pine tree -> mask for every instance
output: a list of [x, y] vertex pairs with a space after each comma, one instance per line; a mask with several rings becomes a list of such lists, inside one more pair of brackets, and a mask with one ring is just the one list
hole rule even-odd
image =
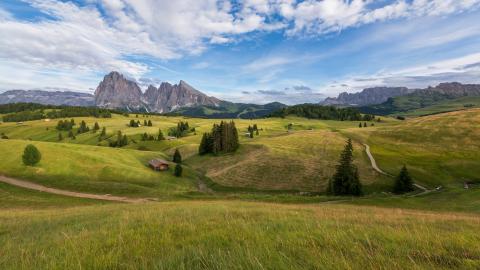
[[128, 139], [126, 135], [123, 135], [121, 143], [120, 147], [121, 146], [122, 147], [123, 146], [128, 145]]
[[160, 128], [159, 131], [157, 139], [160, 141], [161, 140], [165, 140], [165, 138]]
[[152, 120], [148, 120], [148, 126], [153, 126], [153, 125], [151, 121]]
[[101, 132], [100, 137], [102, 137], [106, 135], [106, 127], [103, 127]]
[[130, 121], [129, 126], [131, 127], [135, 127], [136, 123], [133, 119], [131, 120]]
[[198, 153], [199, 151], [199, 155], [203, 155], [209, 152], [207, 147], [207, 143], [208, 137], [207, 139], [208, 134], [206, 133], [203, 134], [203, 135], [200, 143]]
[[362, 128], [362, 123], [359, 123], [359, 128]]
[[182, 157], [178, 149], [176, 149], [173, 156], [173, 162], [177, 163], [181, 163], [182, 161]]
[[100, 129], [99, 124], [96, 122], [95, 122], [93, 130], [96, 132], [96, 131]]
[[147, 126], [148, 125], [147, 120], [144, 120], [144, 126]]
[[70, 138], [74, 137], [74, 135], [71, 129], [68, 134], [69, 139]]
[[41, 154], [37, 148], [34, 145], [30, 144], [26, 146], [24, 150], [24, 154], [22, 156], [23, 163], [28, 166], [32, 166], [38, 163], [41, 159]]
[[413, 191], [414, 189], [413, 181], [405, 165], [404, 165], [400, 171], [399, 175], [396, 177], [394, 186], [393, 191], [396, 194], [401, 194]]
[[58, 141], [62, 141], [63, 139], [63, 137], [61, 131], [58, 135]]
[[174, 175], [177, 177], [181, 177], [183, 172], [183, 168], [182, 168], [181, 164], [176, 164], [174, 171]]
[[250, 133], [249, 137], [252, 138], [254, 138], [254, 134], [252, 129], [250, 132]]
[[364, 121], [363, 127], [367, 127], [366, 121], [365, 123]]
[[254, 134], [258, 136], [259, 134], [259, 132], [257, 128], [256, 130], [256, 134]]
[[70, 125], [73, 127], [75, 124], [75, 122], [73, 118], [70, 120]]
[[362, 195], [362, 186], [359, 179], [358, 169], [353, 164], [353, 147], [351, 139], [349, 139], [346, 144], [341, 156], [336, 172], [331, 180], [330, 180], [328, 193], [335, 195], [351, 195], [358, 196]]

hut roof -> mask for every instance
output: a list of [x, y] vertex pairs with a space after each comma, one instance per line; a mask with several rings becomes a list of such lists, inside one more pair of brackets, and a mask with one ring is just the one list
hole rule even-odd
[[149, 164], [153, 166], [157, 167], [161, 165], [168, 165], [168, 162], [162, 159], [153, 159], [149, 161]]

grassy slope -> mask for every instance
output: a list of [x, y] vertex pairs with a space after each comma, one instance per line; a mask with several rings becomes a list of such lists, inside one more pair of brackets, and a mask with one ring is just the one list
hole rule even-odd
[[474, 269], [480, 267], [480, 238], [478, 231], [480, 220], [478, 216], [445, 213], [441, 214], [425, 212], [336, 205], [286, 205], [233, 202], [185, 202], [144, 204], [140, 209], [138, 205], [112, 205], [41, 211], [0, 211], [0, 269], [140, 269], [310, 269], [314, 268], [329, 269], [347, 268], [364, 269], [410, 269], [414, 268], [443, 269], [455, 268]]
[[480, 109], [471, 109], [473, 110], [460, 111], [417, 118], [382, 127], [359, 130], [351, 135], [370, 144], [372, 153], [376, 159], [379, 167], [392, 174], [397, 174], [402, 164], [406, 164], [416, 181], [432, 187], [440, 185], [451, 185], [455, 187], [461, 187], [464, 181], [479, 181], [480, 169], [478, 162], [480, 158], [480, 134], [477, 128], [480, 124]]
[[435, 114], [445, 112], [455, 111], [469, 109], [464, 106], [467, 105], [473, 105], [473, 107], [480, 107], [480, 97], [463, 97], [451, 100], [446, 100], [434, 105], [425, 107], [424, 108], [416, 109], [405, 112], [400, 113], [401, 115], [406, 116], [418, 116]]
[[[145, 165], [150, 158], [162, 156], [158, 153], [133, 150], [70, 144], [63, 144], [44, 142], [31, 142], [20, 140], [0, 140], [0, 151], [4, 157], [0, 163], [0, 172], [5, 175], [28, 179], [46, 185], [78, 191], [86, 191], [96, 193], [125, 194], [139, 196], [164, 196], [195, 190], [194, 183], [188, 170], [184, 177], [180, 179], [173, 176], [172, 169], [168, 172], [154, 172]], [[24, 147], [29, 143], [35, 144], [42, 154], [42, 161], [34, 167], [23, 166], [21, 159]]]
[[[213, 157], [200, 157], [196, 155], [201, 134], [211, 130], [212, 125], [221, 120], [152, 116], [148, 118], [138, 117], [141, 123], [146, 119], [153, 121], [153, 127], [130, 128], [126, 125], [130, 119], [138, 119], [133, 114], [128, 117], [114, 115], [112, 119], [75, 118], [76, 123], [84, 121], [91, 127], [96, 122], [107, 129], [107, 134], [114, 136], [118, 130], [134, 139], [125, 149], [136, 149], [140, 147], [153, 151], [158, 151], [158, 154], [147, 152], [124, 152], [126, 157], [131, 153], [145, 157], [139, 161], [132, 160], [131, 166], [135, 168], [136, 178], [146, 178], [150, 184], [151, 172], [146, 172], [143, 166], [146, 159], [157, 155], [171, 155], [175, 148], [180, 148], [184, 159], [191, 166], [206, 172], [214, 181], [227, 186], [245, 187], [257, 189], [323, 191], [329, 177], [332, 173], [346, 139], [342, 134], [335, 131], [358, 126], [357, 122], [322, 121], [291, 117], [284, 119], [235, 120], [240, 134], [241, 150], [233, 156]], [[57, 121], [41, 121], [27, 121], [21, 125], [14, 123], [5, 123], [0, 127], [0, 131], [15, 139], [31, 139], [58, 143], [58, 132], [55, 128]], [[142, 142], [139, 135], [145, 132], [156, 135], [160, 128], [166, 135], [168, 128], [175, 126], [180, 120], [189, 122], [191, 127], [196, 127], [196, 133], [180, 139], [160, 142], [154, 141]], [[377, 182], [381, 180], [370, 168], [361, 146], [356, 146], [357, 161], [366, 184]], [[55, 144], [56, 149], [63, 145], [67, 148], [73, 144], [81, 144], [98, 145], [98, 134], [88, 133], [77, 135], [76, 141], [65, 137], [61, 144]], [[259, 136], [253, 139], [244, 136], [248, 126], [255, 123], [262, 129]], [[113, 153], [125, 151], [102, 147], [86, 150]], [[234, 166], [238, 161], [242, 161], [243, 166], [238, 166], [224, 171], [224, 166]], [[287, 134], [286, 127], [289, 123], [293, 123], [293, 132]], [[131, 187], [137, 190], [124, 191], [128, 193], [141, 193], [141, 187]], [[19, 166], [2, 172], [10, 174]], [[34, 173], [22, 176], [36, 179]], [[68, 176], [67, 172], [63, 173], [56, 178]], [[134, 175], [127, 182], [136, 182]], [[79, 174], [74, 181], [86, 176]], [[106, 140], [99, 143], [103, 145], [109, 144]], [[63, 162], [75, 162], [74, 158]], [[110, 193], [107, 188], [100, 190]], [[19, 160], [11, 161], [8, 166]], [[92, 163], [87, 166], [99, 166]], [[99, 177], [91, 176], [97, 181]], [[57, 181], [53, 185], [62, 184]], [[68, 135], [64, 131], [62, 136]], [[113, 181], [109, 180], [107, 186]]]
[[17, 187], [9, 185], [4, 183], [0, 183], [0, 209], [18, 210], [19, 209], [41, 209], [52, 208], [54, 209], [72, 207], [76, 206], [91, 205], [105, 204], [109, 202], [77, 198], [73, 198], [35, 191]]

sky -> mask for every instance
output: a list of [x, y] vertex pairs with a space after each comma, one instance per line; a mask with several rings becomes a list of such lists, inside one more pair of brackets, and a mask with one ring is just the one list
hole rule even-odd
[[480, 0], [175, 0], [102, 0], [66, 1], [44, 0], [0, 0], [0, 92], [12, 89], [66, 90], [93, 93], [103, 76], [111, 71], [119, 71], [145, 88], [150, 84], [157, 85], [164, 80], [173, 83], [184, 80], [197, 89], [213, 96], [235, 102], [265, 103], [275, 101], [291, 104], [320, 101], [329, 96], [335, 96], [341, 92], [357, 92], [364, 88], [378, 86], [401, 86], [421, 88], [444, 82], [480, 83]]

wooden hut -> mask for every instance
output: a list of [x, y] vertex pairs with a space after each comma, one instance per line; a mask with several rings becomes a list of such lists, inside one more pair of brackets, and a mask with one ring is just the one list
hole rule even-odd
[[168, 162], [162, 159], [153, 159], [149, 161], [149, 165], [153, 170], [158, 171], [164, 171], [169, 169], [169, 165]]

